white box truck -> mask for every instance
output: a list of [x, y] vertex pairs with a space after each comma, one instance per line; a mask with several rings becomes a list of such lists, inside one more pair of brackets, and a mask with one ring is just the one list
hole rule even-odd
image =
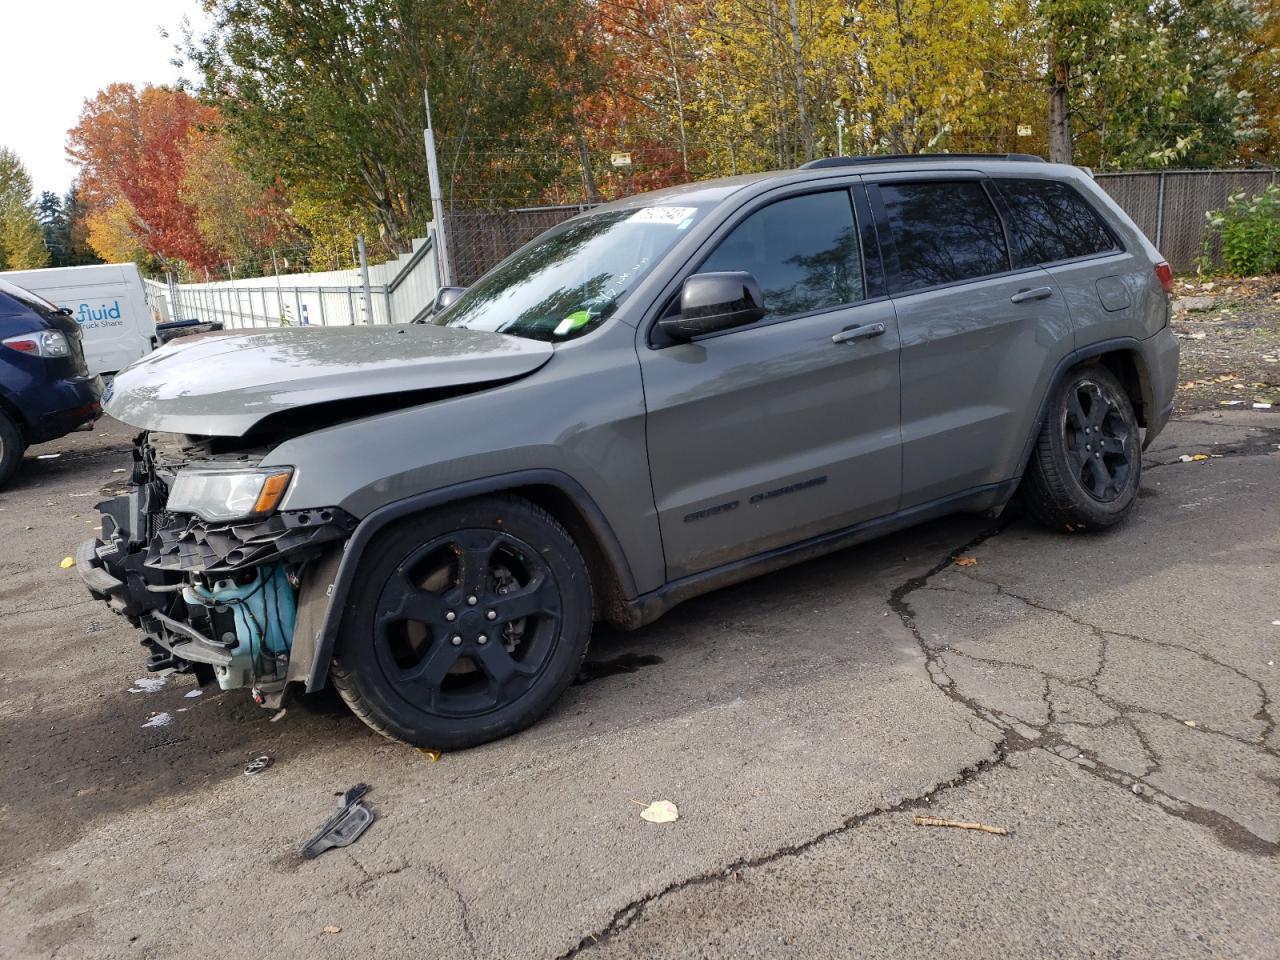
[[155, 348], [155, 321], [146, 302], [143, 281], [135, 264], [96, 265], [2, 272], [0, 276], [69, 310], [82, 329], [84, 350], [90, 373], [114, 373]]

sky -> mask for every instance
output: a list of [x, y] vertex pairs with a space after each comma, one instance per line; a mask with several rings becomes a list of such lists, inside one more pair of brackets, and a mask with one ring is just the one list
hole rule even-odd
[[[184, 14], [199, 29], [207, 22], [199, 8], [199, 0], [0, 0], [0, 20], [3, 24], [4, 43], [0, 58], [0, 144], [14, 150], [31, 173], [36, 194], [46, 189], [63, 195], [77, 172], [65, 153], [66, 131], [77, 122], [83, 102], [112, 82], [173, 84], [182, 72], [170, 64]], [[168, 30], [171, 39], [161, 38], [160, 28]]]

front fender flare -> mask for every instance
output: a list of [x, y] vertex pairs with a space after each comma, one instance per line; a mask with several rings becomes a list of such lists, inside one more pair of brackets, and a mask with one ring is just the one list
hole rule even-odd
[[488, 477], [439, 488], [384, 505], [364, 516], [348, 540], [321, 560], [304, 583], [299, 600], [298, 620], [287, 679], [305, 680], [307, 693], [324, 688], [342, 618], [347, 613], [349, 592], [361, 560], [373, 537], [393, 522], [426, 509], [473, 497], [532, 486], [552, 486], [564, 493], [580, 511], [613, 571], [626, 598], [634, 598], [637, 593], [630, 566], [617, 538], [602, 511], [582, 485], [560, 470], [532, 469]]

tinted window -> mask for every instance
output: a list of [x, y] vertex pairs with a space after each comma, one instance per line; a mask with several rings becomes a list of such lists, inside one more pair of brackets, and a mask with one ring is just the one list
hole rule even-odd
[[975, 181], [949, 182], [932, 182], [880, 184], [879, 190], [888, 214], [897, 255], [899, 275], [898, 290], [910, 290], [973, 279], [1009, 270], [1009, 262], [1001, 223], [981, 184]]
[[999, 180], [999, 187], [1009, 208], [1010, 226], [1017, 239], [1021, 264], [1046, 263], [1094, 254], [1116, 248], [1115, 242], [1100, 218], [1077, 191], [1068, 184], [1044, 180]]
[[732, 230], [699, 268], [699, 272], [748, 271], [755, 276], [763, 292], [767, 321], [857, 301], [865, 296], [859, 243], [850, 196], [846, 189], [784, 199], [754, 212]]

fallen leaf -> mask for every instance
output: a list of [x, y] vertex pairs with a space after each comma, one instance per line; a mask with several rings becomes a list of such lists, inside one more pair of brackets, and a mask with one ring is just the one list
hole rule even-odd
[[335, 934], [339, 933], [343, 930], [340, 926], [332, 925], [325, 925], [322, 932], [326, 934]]
[[1201, 453], [1198, 453], [1193, 455], [1183, 455], [1179, 458], [1181, 462], [1188, 462], [1201, 461], [1210, 459], [1209, 455]]
[[1197, 725], [1196, 721], [1192, 720], [1183, 720], [1184, 724], [1189, 727], [1195, 728]]
[[666, 823], [678, 820], [679, 816], [678, 809], [674, 803], [666, 800], [660, 800], [653, 802], [643, 809], [640, 814], [641, 818], [652, 823]]
[[976, 565], [978, 562], [976, 558], [969, 556], [959, 556], [954, 558], [955, 565], [962, 567], [970, 567]]
[[436, 749], [422, 748], [417, 748], [419, 752], [425, 755], [431, 763], [438, 762], [442, 755], [442, 751]]
[[61, 561], [59, 565], [61, 569], [68, 569], [74, 566], [75, 562], [74, 557], [68, 556]]

